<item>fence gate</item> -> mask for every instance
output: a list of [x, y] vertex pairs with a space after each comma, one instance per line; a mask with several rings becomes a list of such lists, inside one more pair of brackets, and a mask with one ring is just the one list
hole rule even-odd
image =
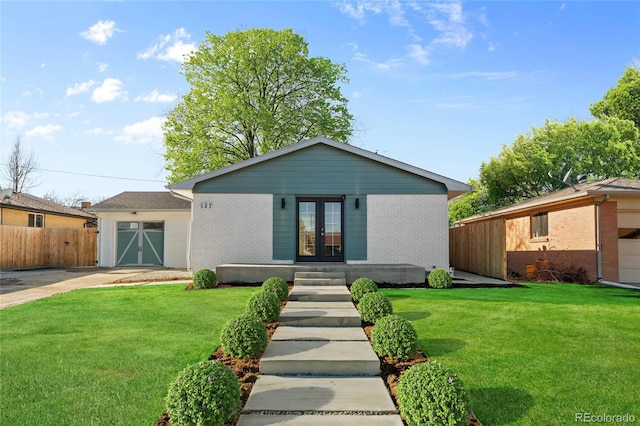
[[117, 265], [164, 265], [164, 222], [118, 222], [117, 241]]

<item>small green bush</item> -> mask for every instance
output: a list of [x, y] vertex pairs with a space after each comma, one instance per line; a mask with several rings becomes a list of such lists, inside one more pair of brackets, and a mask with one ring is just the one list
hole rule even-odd
[[277, 295], [268, 291], [260, 291], [253, 294], [249, 299], [246, 305], [246, 313], [257, 317], [264, 322], [272, 322], [278, 319], [280, 311], [280, 301]]
[[393, 313], [393, 309], [391, 303], [387, 297], [381, 293], [377, 292], [373, 292], [371, 293], [366, 293], [360, 300], [358, 306], [358, 310], [362, 319], [367, 322], [374, 323], [379, 319]]
[[220, 338], [223, 352], [230, 356], [240, 358], [253, 358], [262, 353], [267, 346], [268, 340], [266, 327], [260, 319], [251, 315], [244, 314], [230, 319], [222, 328]]
[[289, 291], [289, 287], [287, 283], [284, 279], [277, 277], [271, 277], [264, 281], [261, 287], [263, 291], [269, 291], [276, 294], [281, 302], [286, 300], [288, 296]]
[[199, 425], [208, 426], [221, 426], [226, 423], [234, 420], [241, 406], [241, 389], [239, 381], [231, 369], [221, 363], [204, 361], [185, 368], [170, 386], [166, 399], [166, 410], [169, 415], [171, 424], [175, 426]]
[[416, 331], [410, 321], [398, 315], [388, 315], [378, 319], [371, 333], [371, 337], [373, 348], [378, 355], [386, 355], [394, 359], [410, 359], [416, 353], [418, 346], [418, 336]]
[[468, 401], [462, 380], [451, 370], [434, 361], [414, 365], [403, 373], [399, 382], [397, 396], [400, 410], [409, 426], [420, 426], [443, 425], [453, 426], [458, 425], [468, 425], [469, 421], [467, 405]]
[[201, 269], [194, 273], [193, 278], [193, 284], [195, 288], [200, 289], [212, 288], [216, 286], [217, 277], [214, 271], [204, 268], [206, 269]]
[[362, 277], [357, 279], [351, 284], [350, 291], [353, 301], [359, 302], [362, 297], [367, 293], [377, 292], [378, 288], [375, 282], [371, 279]]
[[434, 269], [429, 273], [428, 278], [428, 282], [430, 287], [439, 289], [444, 288], [450, 288], [452, 284], [452, 279], [450, 274], [446, 270], [442, 269]]

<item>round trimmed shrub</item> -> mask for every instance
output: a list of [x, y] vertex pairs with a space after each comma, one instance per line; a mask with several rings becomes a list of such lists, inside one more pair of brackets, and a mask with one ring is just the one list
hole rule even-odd
[[358, 310], [362, 319], [363, 320], [370, 323], [376, 323], [377, 320], [393, 313], [393, 309], [391, 303], [387, 297], [381, 293], [377, 292], [370, 293], [366, 293], [360, 300], [358, 306]]
[[230, 356], [240, 358], [251, 358], [255, 357], [263, 352], [267, 346], [268, 340], [266, 327], [260, 319], [252, 315], [245, 314], [232, 318], [224, 325], [221, 331], [220, 339], [223, 352]]
[[372, 346], [376, 353], [382, 356], [386, 355], [394, 359], [410, 359], [416, 353], [418, 346], [418, 336], [416, 331], [410, 321], [398, 315], [388, 315], [378, 319], [371, 333]]
[[228, 422], [234, 420], [241, 406], [241, 389], [239, 381], [231, 369], [219, 362], [204, 361], [185, 368], [170, 386], [166, 399], [166, 410], [169, 415], [171, 424], [177, 426], [197, 425], [210, 426], [221, 426]]
[[253, 294], [249, 299], [246, 305], [246, 313], [257, 317], [264, 322], [272, 322], [278, 319], [280, 311], [280, 301], [277, 295], [268, 291], [260, 291]]
[[403, 373], [398, 386], [397, 395], [400, 411], [410, 426], [450, 425], [468, 425], [469, 420], [467, 407], [468, 401], [462, 380], [451, 370], [434, 361], [414, 365]]
[[200, 289], [212, 288], [216, 286], [217, 277], [214, 271], [210, 269], [201, 269], [194, 273], [193, 278], [193, 284], [195, 288]]
[[363, 277], [357, 279], [351, 284], [350, 291], [353, 301], [359, 302], [362, 297], [367, 293], [377, 292], [378, 288], [377, 284], [372, 280], [368, 278]]
[[289, 291], [289, 287], [287, 283], [284, 279], [277, 277], [271, 277], [264, 281], [261, 287], [262, 291], [268, 291], [276, 294], [281, 302], [286, 300], [288, 296]]
[[434, 269], [429, 273], [428, 278], [428, 282], [430, 287], [439, 289], [444, 288], [450, 288], [452, 284], [452, 279], [450, 274], [446, 270], [442, 269]]

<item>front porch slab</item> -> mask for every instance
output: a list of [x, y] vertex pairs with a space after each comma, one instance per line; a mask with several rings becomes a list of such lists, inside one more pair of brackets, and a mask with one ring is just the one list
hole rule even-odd
[[227, 284], [246, 284], [261, 283], [271, 277], [279, 277], [288, 282], [293, 282], [295, 272], [344, 272], [347, 284], [349, 284], [361, 277], [367, 277], [380, 284], [409, 284], [424, 285], [426, 274], [425, 269], [417, 265], [405, 264], [356, 264], [334, 263], [298, 263], [296, 264], [227, 264], [219, 265], [215, 268], [217, 276], [219, 282]]

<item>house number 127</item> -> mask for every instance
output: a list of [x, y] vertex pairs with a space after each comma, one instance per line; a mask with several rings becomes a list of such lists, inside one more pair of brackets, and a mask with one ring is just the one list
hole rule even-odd
[[212, 202], [204, 202], [204, 201], [200, 203], [200, 208], [203, 209], [208, 209], [212, 208]]

